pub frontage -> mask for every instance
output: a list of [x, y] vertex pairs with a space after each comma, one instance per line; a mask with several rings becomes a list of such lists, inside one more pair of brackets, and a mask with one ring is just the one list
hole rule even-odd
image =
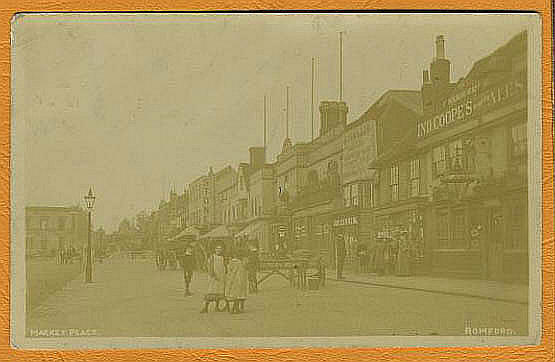
[[523, 282], [528, 281], [527, 185], [527, 86], [526, 55], [527, 37], [524, 31], [490, 55], [477, 62], [466, 77], [457, 83], [455, 87], [443, 97], [433, 100], [434, 106], [417, 125], [417, 155], [426, 167], [424, 171], [430, 193], [428, 232], [426, 236], [426, 250], [431, 271], [437, 274]]

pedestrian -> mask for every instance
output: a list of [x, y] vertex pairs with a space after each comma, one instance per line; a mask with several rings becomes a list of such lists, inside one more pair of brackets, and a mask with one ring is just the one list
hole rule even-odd
[[400, 237], [399, 244], [396, 261], [396, 276], [406, 276], [410, 275], [410, 269], [409, 242], [407, 237], [407, 233], [402, 233]]
[[367, 273], [368, 271], [368, 257], [369, 259], [368, 252], [368, 248], [366, 244], [359, 244], [358, 247], [359, 264], [360, 272], [363, 273]]
[[377, 274], [377, 275], [381, 276], [385, 274], [386, 264], [386, 246], [384, 241], [380, 239], [377, 243], [374, 254], [374, 267]]
[[247, 297], [248, 280], [247, 263], [247, 252], [243, 249], [238, 249], [234, 254], [229, 264], [229, 273], [227, 276], [227, 282], [225, 288], [225, 294], [228, 312], [235, 314], [244, 311], [244, 304]]
[[195, 267], [195, 260], [193, 255], [193, 251], [192, 247], [188, 245], [185, 249], [184, 252], [180, 253], [179, 257], [179, 261], [182, 267], [185, 286], [185, 290], [184, 295], [187, 296], [191, 296], [192, 294], [190, 291], [190, 286], [192, 279]]
[[220, 245], [215, 248], [214, 254], [210, 255], [208, 259], [208, 272], [209, 276], [208, 285], [208, 290], [204, 298], [204, 306], [200, 313], [207, 313], [210, 305], [213, 301], [216, 305], [216, 310], [219, 310], [219, 303], [225, 296], [225, 289], [226, 267], [224, 262], [223, 249]]
[[249, 292], [253, 293], [257, 293], [257, 275], [259, 264], [258, 249], [254, 246], [250, 251], [248, 258], [247, 265], [248, 276], [249, 286]]
[[345, 260], [346, 252], [345, 239], [344, 241], [343, 235], [339, 234], [338, 233], [336, 240], [336, 251], [337, 279], [343, 279], [343, 269]]

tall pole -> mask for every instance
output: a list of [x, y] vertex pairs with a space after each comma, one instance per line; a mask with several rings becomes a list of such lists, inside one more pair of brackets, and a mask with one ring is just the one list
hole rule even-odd
[[312, 141], [314, 141], [314, 87], [315, 67], [315, 61], [314, 57], [312, 57], [312, 61], [311, 82], [311, 133]]
[[288, 140], [289, 136], [289, 86], [287, 86], [286, 89], [286, 137]]
[[264, 123], [264, 133], [263, 137], [264, 147], [264, 163], [266, 163], [266, 159], [267, 139], [267, 107], [266, 102], [267, 98], [265, 94], [264, 97], [264, 113], [263, 117]]
[[88, 233], [87, 252], [87, 256], [85, 274], [85, 282], [87, 283], [91, 283], [92, 281], [92, 256], [91, 235], [91, 212], [89, 209], [88, 216]]
[[339, 75], [340, 79], [339, 90], [339, 100], [342, 101], [343, 99], [343, 32], [339, 32], [340, 38], [340, 46], [339, 44], [340, 50], [339, 48], [340, 56], [339, 62], [340, 64]]

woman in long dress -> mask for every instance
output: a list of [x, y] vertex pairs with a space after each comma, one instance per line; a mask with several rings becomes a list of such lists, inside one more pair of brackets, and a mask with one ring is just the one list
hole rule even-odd
[[227, 305], [232, 307], [228, 310], [232, 313], [241, 313], [244, 309], [244, 304], [247, 297], [248, 282], [247, 259], [247, 255], [245, 251], [239, 250], [234, 255], [229, 264], [229, 271], [225, 290]]
[[205, 303], [201, 313], [207, 313], [210, 303], [214, 302], [216, 305], [216, 310], [219, 310], [218, 304], [225, 296], [226, 268], [224, 261], [223, 250], [221, 246], [217, 246], [215, 249], [215, 253], [209, 257], [208, 264], [208, 275], [209, 273], [208, 290], [204, 299]]

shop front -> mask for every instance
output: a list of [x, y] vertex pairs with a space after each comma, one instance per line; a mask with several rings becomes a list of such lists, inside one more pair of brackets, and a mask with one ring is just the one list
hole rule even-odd
[[437, 274], [496, 280], [528, 282], [528, 220], [527, 193], [523, 190], [508, 189], [503, 182], [483, 182], [468, 193], [466, 198], [458, 200], [439, 200], [433, 203], [432, 212], [434, 217], [432, 240], [432, 270]]
[[343, 239], [345, 244], [345, 268], [355, 271], [360, 271], [360, 255], [362, 250], [368, 251], [374, 246], [374, 239], [372, 233], [372, 219], [370, 210], [358, 209], [360, 210], [344, 209], [329, 216], [331, 231], [328, 239], [329, 261], [331, 265], [335, 265], [336, 251], [337, 246], [336, 241], [340, 234]]
[[396, 256], [401, 246], [400, 243], [403, 243], [402, 248], [406, 255], [408, 265], [407, 269], [407, 273], [414, 274], [426, 274], [428, 270], [426, 250], [426, 236], [425, 232], [426, 208], [424, 202], [411, 202], [411, 203], [387, 209], [377, 210], [374, 222], [375, 224], [375, 243], [388, 246]]

